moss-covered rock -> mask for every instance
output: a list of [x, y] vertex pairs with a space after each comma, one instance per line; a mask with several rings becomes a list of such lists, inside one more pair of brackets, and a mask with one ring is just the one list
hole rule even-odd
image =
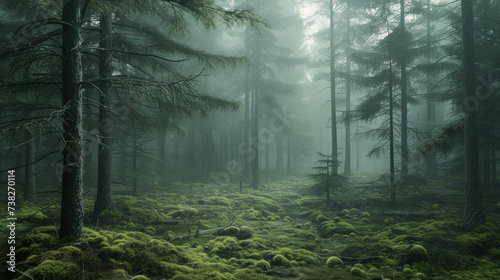
[[331, 256], [333, 257], [328, 258], [326, 262], [326, 266], [331, 268], [337, 266], [343, 265], [343, 261], [339, 258], [335, 256]]
[[219, 235], [234, 236], [238, 234], [239, 232], [239, 228], [234, 226], [230, 226], [230, 227], [225, 228], [218, 232]]
[[413, 245], [410, 249], [408, 253], [408, 255], [410, 259], [410, 261], [420, 261], [426, 259], [427, 255], [427, 251], [423, 246], [419, 245]]
[[251, 238], [253, 235], [253, 231], [250, 227], [246, 226], [244, 226], [240, 228], [238, 233], [237, 236], [238, 239], [242, 240]]
[[326, 222], [321, 223], [318, 229], [319, 235], [323, 238], [328, 238], [335, 234], [344, 234], [357, 233], [357, 231], [355, 227], [350, 224], [346, 222], [324, 221]]
[[281, 254], [278, 254], [273, 257], [272, 262], [274, 265], [283, 266], [289, 266], [289, 261], [286, 257]]
[[260, 268], [264, 270], [269, 270], [271, 266], [267, 261], [264, 260], [260, 260], [256, 262], [255, 266]]
[[361, 277], [365, 277], [363, 278], [367, 277], [367, 272], [357, 267], [353, 267], [350, 271], [350, 273], [356, 276]]
[[77, 265], [73, 263], [60, 260], [46, 260], [34, 268], [27, 270], [25, 273], [29, 275], [35, 279], [56, 280], [73, 280], [74, 274], [81, 270]]

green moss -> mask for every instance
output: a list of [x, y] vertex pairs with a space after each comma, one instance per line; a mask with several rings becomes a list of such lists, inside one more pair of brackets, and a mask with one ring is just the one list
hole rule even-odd
[[353, 267], [350, 271], [350, 273], [356, 276], [363, 277], [367, 277], [367, 272], [359, 268], [355, 267]]
[[187, 266], [175, 264], [174, 263], [162, 262], [164, 261], [160, 262], [161, 269], [160, 271], [163, 275], [164, 276], [169, 277], [169, 278], [174, 276], [174, 275], [179, 273], [184, 274], [189, 274], [191, 273], [195, 270]]
[[409, 275], [413, 274], [413, 270], [409, 268], [404, 268], [403, 271], [404, 274], [408, 274]]
[[75, 273], [81, 270], [76, 264], [58, 260], [46, 260], [34, 268], [27, 270], [26, 273], [35, 279], [56, 280], [72, 280]]
[[272, 262], [274, 265], [283, 266], [289, 266], [289, 261], [286, 257], [281, 254], [278, 254], [273, 257]]
[[427, 279], [427, 278], [426, 274], [422, 273], [418, 273], [417, 272], [416, 277], [419, 278], [423, 280]]
[[314, 233], [309, 232], [307, 233], [306, 234], [306, 238], [310, 240], [314, 240], [315, 238], [315, 237]]
[[285, 216], [283, 219], [284, 222], [291, 222], [292, 220], [292, 218], [288, 216]]
[[413, 245], [410, 250], [409, 249], [408, 255], [411, 261], [419, 261], [424, 260], [427, 256], [427, 251], [423, 246], [419, 245]]
[[238, 234], [239, 230], [238, 228], [234, 226], [230, 226], [230, 227], [225, 228], [218, 232], [219, 236], [220, 235], [234, 236]]
[[371, 215], [367, 212], [363, 212], [362, 215], [362, 217], [369, 218], [370, 216]]
[[256, 262], [255, 266], [260, 268], [264, 270], [268, 270], [272, 267], [271, 266], [268, 261], [262, 260], [260, 260]]
[[134, 277], [133, 276], [132, 280], [149, 280], [151, 279], [147, 277], [142, 275], [138, 275]]
[[153, 227], [146, 227], [144, 230], [145, 233], [149, 235], [155, 235], [156, 233], [156, 229]]
[[246, 239], [248, 239], [252, 237], [253, 235], [253, 231], [250, 227], [246, 226], [244, 226], [240, 228], [238, 233], [237, 238], [241, 240]]
[[328, 258], [326, 262], [326, 266], [331, 268], [336, 266], [343, 265], [343, 261], [339, 258], [335, 256], [331, 256], [333, 257]]
[[327, 222], [325, 222], [321, 223], [318, 229], [319, 235], [323, 238], [328, 238], [335, 234], [344, 234], [357, 233], [357, 230], [350, 224], [346, 222], [325, 221]]
[[325, 215], [321, 214], [322, 215], [318, 215], [314, 221], [319, 222], [323, 222], [328, 220], [328, 219]]
[[341, 213], [343, 216], [350, 215], [350, 211], [346, 209], [345, 209], [341, 211]]

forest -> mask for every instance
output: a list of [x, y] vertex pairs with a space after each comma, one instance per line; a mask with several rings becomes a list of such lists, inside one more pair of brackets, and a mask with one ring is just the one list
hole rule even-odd
[[0, 1], [0, 192], [3, 223], [0, 227], [1, 280], [137, 280], [396, 279], [400, 280], [451, 279], [500, 279], [500, 184], [497, 180], [500, 138], [500, 0], [10, 0]]

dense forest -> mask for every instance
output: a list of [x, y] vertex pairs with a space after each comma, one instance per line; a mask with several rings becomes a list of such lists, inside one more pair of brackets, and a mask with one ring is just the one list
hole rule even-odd
[[500, 279], [500, 185], [497, 180], [500, 131], [500, 1], [489, 0], [5, 0], [0, 2], [0, 176], [3, 225], [0, 231], [2, 262], [0, 279], [32, 280], [193, 279], [235, 280], [242, 279]]

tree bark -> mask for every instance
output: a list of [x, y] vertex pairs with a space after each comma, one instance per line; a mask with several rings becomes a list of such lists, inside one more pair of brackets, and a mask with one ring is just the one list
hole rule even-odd
[[[407, 101], [408, 97], [407, 86], [408, 81], [407, 72], [407, 63], [406, 56], [402, 56], [400, 59], [401, 77], [401, 85], [400, 83], [401, 91], [401, 170], [402, 184], [404, 185], [408, 175], [408, 114]], [[405, 16], [405, 0], [400, 0], [400, 15], [401, 19], [400, 24], [400, 31], [403, 35], [406, 31]]]
[[332, 166], [332, 174], [337, 176], [338, 172], [338, 162], [337, 164], [338, 156], [337, 145], [336, 108], [336, 97], [335, 64], [334, 27], [334, 17], [333, 0], [330, 0], [330, 48], [330, 76], [331, 90], [330, 94], [331, 102], [331, 129], [332, 135], [331, 150], [333, 163]]
[[[431, 82], [432, 78], [430, 73], [428, 71], [426, 74], [426, 98], [427, 96], [426, 105], [427, 131], [429, 138], [432, 137], [432, 131], [434, 127], [435, 123], [435, 105], [432, 99], [432, 93]], [[426, 173], [426, 178], [437, 178], [439, 175], [437, 169], [437, 162], [435, 154], [430, 154], [425, 157]], [[429, 53], [427, 57], [427, 62], [430, 66], [431, 60], [431, 55], [430, 51], [432, 38], [431, 35], [431, 5], [430, 0], [427, 0], [426, 21], [427, 42], [427, 46]]]
[[36, 156], [35, 144], [32, 138], [32, 134], [28, 127], [26, 130], [26, 142], [25, 146], [26, 152], [25, 150], [26, 156], [25, 161], [26, 167], [25, 178], [25, 182], [24, 199], [27, 201], [31, 201], [36, 200], [36, 180], [35, 176], [36, 172], [36, 166], [34, 163]]
[[474, 23], [473, 12], [473, 0], [461, 0], [462, 21], [463, 43], [463, 64], [465, 77], [464, 110], [465, 158], [466, 188], [464, 224], [467, 229], [472, 230], [485, 221], [485, 215], [482, 198], [479, 174], [478, 152], [477, 125], [477, 112], [469, 107], [471, 102], [473, 102], [475, 97], [475, 77], [474, 44], [474, 32], [473, 27]]
[[158, 140], [158, 151], [159, 149], [158, 156], [158, 175], [161, 179], [164, 175], [166, 170], [166, 132], [162, 131], [161, 130]]
[[133, 196], [137, 196], [137, 163], [138, 151], [137, 140], [137, 136], [134, 132], [133, 139], [133, 151], [132, 156], [133, 182]]
[[252, 147], [253, 154], [252, 155], [252, 188], [257, 189], [259, 185], [260, 181], [259, 175], [259, 135], [258, 131], [259, 123], [259, 92], [256, 88], [253, 95], [254, 103], [253, 128], [252, 131], [253, 135], [252, 140], [253, 140]]
[[108, 109], [110, 105], [110, 98], [112, 87], [111, 82], [107, 81], [112, 77], [113, 68], [112, 67], [112, 56], [109, 51], [112, 32], [111, 14], [107, 11], [102, 13], [100, 17], [99, 70], [101, 81], [99, 85], [100, 92], [99, 95], [99, 131], [98, 158], [98, 185], [96, 201], [95, 200], [93, 216], [95, 217], [103, 211], [111, 208], [113, 204], [111, 190], [111, 172], [112, 168], [111, 139], [111, 126]]
[[[349, 50], [351, 43], [351, 15], [350, 6], [351, 5], [347, 4], [347, 15], [348, 19], [347, 20], [347, 50], [346, 70], [347, 76], [345, 81], [346, 85], [346, 111], [348, 114], [351, 110], [351, 93], [352, 83], [350, 74], [351, 70], [351, 58]], [[348, 117], [345, 127], [345, 148], [344, 171], [344, 176], [350, 176], [351, 174], [351, 125]]]
[[289, 134], [287, 134], [287, 174], [290, 175], [291, 173], [291, 138]]
[[277, 140], [276, 153], [277, 158], [276, 165], [276, 170], [282, 172], [283, 170], [283, 160], [284, 152], [283, 154], [284, 145], [283, 141], [284, 141], [282, 133], [278, 133], [276, 140]]
[[82, 79], [81, 50], [80, 42], [81, 18], [81, 0], [67, 0], [63, 2], [63, 19], [64, 23], [63, 28], [62, 51], [62, 102], [64, 109], [62, 116], [63, 122], [63, 138], [65, 145], [62, 150], [63, 158], [62, 190], [61, 213], [61, 225], [59, 234], [61, 238], [69, 237], [70, 239], [84, 237], [83, 226], [83, 218], [84, 214], [83, 205], [83, 190], [82, 169], [83, 165], [82, 144], [82, 90], [80, 86]]
[[491, 170], [492, 178], [492, 183], [493, 187], [497, 187], [497, 179], [496, 172], [497, 174], [496, 161], [496, 151], [494, 147], [492, 150], [492, 172]]

